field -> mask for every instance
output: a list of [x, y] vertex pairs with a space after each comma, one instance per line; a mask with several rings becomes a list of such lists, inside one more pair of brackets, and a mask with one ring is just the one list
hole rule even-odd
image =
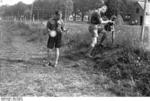
[[[48, 37], [44, 28], [44, 25], [38, 24], [28, 24], [9, 22], [1, 22], [0, 25], [1, 34], [0, 57], [0, 70], [1, 74], [0, 79], [0, 96], [149, 96], [150, 92], [150, 73], [149, 69], [150, 65], [149, 62], [150, 56], [148, 52], [146, 52], [138, 47], [138, 36], [140, 32], [140, 27], [122, 26], [118, 26], [116, 32], [116, 39], [114, 44], [112, 46], [110, 33], [108, 33], [108, 38], [105, 43], [105, 48], [97, 48], [96, 53], [94, 59], [89, 59], [85, 57], [86, 50], [90, 42], [90, 35], [87, 29], [89, 25], [82, 23], [83, 24], [73, 23], [67, 23], [66, 27], [70, 28], [70, 32], [63, 35], [63, 46], [61, 50], [61, 57], [58, 68], [49, 67], [45, 66], [47, 54], [46, 53], [46, 44]], [[52, 55], [51, 60], [55, 59]]]

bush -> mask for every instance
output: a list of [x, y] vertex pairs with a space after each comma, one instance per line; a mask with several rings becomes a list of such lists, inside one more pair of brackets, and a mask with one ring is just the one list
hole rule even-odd
[[[143, 49], [125, 48], [119, 48], [121, 49], [117, 52], [110, 55], [109, 53], [104, 56], [103, 55], [103, 60], [99, 59], [96, 60], [96, 66], [98, 71], [102, 72], [110, 78], [117, 87], [117, 94], [123, 96], [127, 95], [128, 96], [139, 96], [139, 92], [141, 96], [149, 96], [150, 94], [150, 70], [149, 55], [148, 55], [149, 53], [144, 51]], [[116, 88], [111, 88], [112, 91], [116, 92]], [[129, 88], [132, 88], [130, 91]], [[118, 85], [118, 81], [120, 82]], [[126, 83], [123, 82], [126, 81]], [[103, 54], [105, 53], [100, 53]], [[128, 93], [131, 92], [133, 93]]]

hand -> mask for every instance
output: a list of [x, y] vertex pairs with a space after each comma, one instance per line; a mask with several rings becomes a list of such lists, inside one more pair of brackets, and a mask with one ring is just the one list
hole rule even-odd
[[65, 29], [64, 28], [64, 32], [68, 33], [69, 32], [69, 28]]
[[52, 31], [50, 30], [49, 28], [47, 31], [48, 33]]

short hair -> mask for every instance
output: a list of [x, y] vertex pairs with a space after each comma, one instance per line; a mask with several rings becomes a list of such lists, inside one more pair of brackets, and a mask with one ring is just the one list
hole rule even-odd
[[102, 5], [101, 8], [105, 7], [107, 9], [109, 8], [105, 5]]
[[96, 9], [100, 8], [105, 5], [105, 1], [104, 0], [100, 0], [96, 5], [97, 5], [96, 8]]
[[55, 15], [61, 15], [62, 13], [62, 11], [58, 10], [56, 12], [55, 10]]

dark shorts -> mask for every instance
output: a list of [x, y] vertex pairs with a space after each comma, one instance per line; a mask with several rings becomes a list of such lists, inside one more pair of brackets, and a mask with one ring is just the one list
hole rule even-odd
[[62, 32], [57, 32], [57, 33], [56, 37], [51, 37], [50, 35], [47, 43], [47, 48], [51, 49], [56, 48], [60, 48], [62, 43]]

